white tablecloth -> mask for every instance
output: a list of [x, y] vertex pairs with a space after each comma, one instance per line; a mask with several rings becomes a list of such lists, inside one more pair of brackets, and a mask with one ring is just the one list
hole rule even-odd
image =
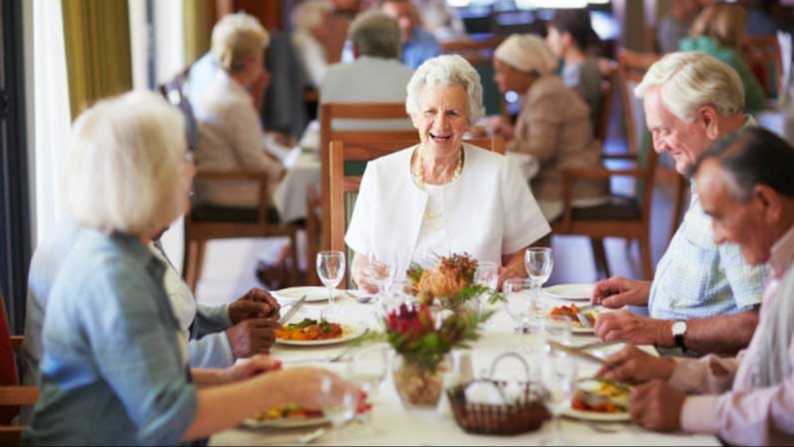
[[[348, 424], [339, 432], [338, 444], [349, 445], [535, 445], [552, 433], [551, 423], [547, 423], [538, 431], [518, 436], [504, 437], [469, 435], [457, 426], [451, 415], [432, 410], [408, 410], [403, 407], [390, 378], [387, 378], [373, 404], [372, 426], [365, 426], [355, 423]], [[563, 419], [562, 426], [563, 435], [574, 444], [588, 445], [720, 445], [717, 439], [709, 436], [673, 435], [648, 432], [630, 423], [609, 425], [620, 430], [615, 433], [602, 433], [603, 425], [593, 426], [581, 421]], [[494, 316], [491, 328], [486, 329], [483, 338], [474, 344], [471, 353], [474, 374], [478, 377], [485, 375], [495, 357], [503, 352], [540, 344], [537, 336], [531, 335], [519, 336], [512, 332], [512, 323], [506, 312], [498, 308], [499, 312]], [[315, 429], [289, 430], [262, 430], [234, 429], [212, 436], [210, 445], [262, 445], [295, 444], [298, 435], [310, 432]], [[277, 346], [272, 350], [272, 354], [284, 360], [285, 368], [292, 364], [308, 365], [298, 360], [313, 359], [327, 359], [346, 349], [342, 346], [306, 349]], [[348, 298], [337, 300], [346, 318], [374, 325], [374, 304], [361, 305]], [[522, 375], [520, 363], [509, 358], [500, 364], [498, 377]], [[583, 363], [580, 367], [580, 378], [595, 373], [595, 366]], [[301, 313], [316, 315], [325, 304], [307, 305]], [[329, 444], [332, 438], [327, 434], [314, 442], [318, 444]], [[576, 336], [576, 342], [593, 341], [593, 336]], [[613, 345], [610, 352], [621, 348]], [[532, 356], [526, 352], [526, 357], [532, 360]]]

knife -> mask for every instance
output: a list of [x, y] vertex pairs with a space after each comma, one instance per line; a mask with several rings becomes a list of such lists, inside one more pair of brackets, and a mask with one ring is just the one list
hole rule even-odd
[[299, 300], [295, 302], [287, 313], [279, 320], [279, 324], [283, 325], [287, 323], [297, 312], [303, 305], [307, 299], [307, 295], [303, 295]]
[[589, 353], [575, 348], [563, 345], [553, 340], [549, 340], [548, 344], [552, 349], [556, 350], [561, 351], [574, 356], [600, 365], [606, 364], [605, 360]]

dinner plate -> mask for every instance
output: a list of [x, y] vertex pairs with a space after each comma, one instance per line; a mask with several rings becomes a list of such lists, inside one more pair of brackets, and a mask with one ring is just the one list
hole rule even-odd
[[588, 411], [584, 411], [571, 408], [568, 408], [563, 411], [563, 415], [573, 418], [587, 421], [600, 422], [623, 422], [630, 421], [631, 417], [629, 412], [613, 413], [604, 413]]
[[339, 338], [324, 340], [286, 340], [276, 339], [276, 343], [287, 346], [320, 346], [337, 344], [347, 342], [355, 339], [361, 336], [367, 331], [367, 327], [362, 324], [342, 324], [343, 336]]
[[245, 419], [241, 422], [241, 426], [252, 429], [275, 428], [281, 428], [286, 429], [312, 427], [322, 425], [329, 423], [328, 418], [322, 417], [283, 419], [276, 419], [263, 421], [251, 418]]
[[[294, 287], [271, 292], [275, 299], [289, 302], [298, 300], [305, 295], [307, 296], [306, 302], [320, 302], [328, 300], [328, 290], [323, 287], [315, 287], [308, 286], [304, 287]], [[334, 298], [340, 298], [342, 290], [334, 289], [333, 294]]]
[[590, 300], [594, 286], [591, 284], [562, 284], [542, 289], [547, 296], [555, 299], [579, 301]]

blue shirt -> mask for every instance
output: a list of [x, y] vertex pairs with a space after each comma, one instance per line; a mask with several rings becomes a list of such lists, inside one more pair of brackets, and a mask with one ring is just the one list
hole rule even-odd
[[133, 237], [121, 235], [107, 235], [91, 229], [80, 229], [73, 247], [66, 256], [52, 288], [44, 326], [40, 397], [34, 409], [30, 430], [24, 434], [24, 443], [39, 445], [176, 445], [195, 417], [197, 406], [197, 389], [191, 382], [186, 357], [177, 339], [179, 328], [163, 286], [164, 266], [150, 250]]
[[403, 43], [402, 50], [402, 62], [415, 71], [423, 62], [440, 54], [440, 46], [434, 35], [419, 27], [414, 27], [411, 38], [409, 41]]

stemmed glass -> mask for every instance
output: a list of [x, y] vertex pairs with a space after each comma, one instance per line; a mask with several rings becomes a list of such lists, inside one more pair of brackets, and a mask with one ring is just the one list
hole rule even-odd
[[547, 247], [528, 248], [525, 253], [525, 265], [530, 278], [533, 282], [534, 288], [534, 294], [536, 298], [540, 298], [540, 292], [541, 288], [549, 278], [552, 272], [554, 264], [552, 249]]
[[542, 445], [571, 445], [570, 441], [562, 438], [560, 430], [560, 417], [564, 410], [570, 406], [575, 391], [578, 373], [578, 366], [574, 359], [562, 352], [552, 350], [548, 352], [543, 368], [542, 379], [544, 390], [544, 399], [547, 407], [553, 418], [553, 436], [549, 439], [542, 441]]
[[332, 444], [338, 444], [338, 435], [339, 431], [344, 424], [354, 418], [356, 413], [358, 402], [358, 398], [357, 394], [346, 387], [341, 383], [333, 380], [331, 377], [324, 377], [321, 383], [320, 405], [324, 416], [332, 423]]
[[396, 276], [397, 264], [392, 256], [384, 255], [378, 255], [371, 252], [368, 256], [368, 262], [367, 275], [369, 279], [374, 285], [378, 287], [378, 301], [381, 301], [384, 293], [390, 288]]
[[[475, 273], [474, 280], [475, 284], [481, 285], [487, 287], [492, 294], [496, 290], [499, 278], [499, 266], [497, 263], [488, 261], [478, 262], [478, 267]], [[485, 313], [487, 307], [489, 296], [483, 294], [479, 299], [478, 305], [479, 309], [480, 317]]]
[[344, 277], [346, 267], [345, 254], [340, 251], [323, 251], [318, 253], [316, 263], [318, 276], [327, 289], [329, 296], [330, 309], [332, 312], [335, 308], [335, 299], [333, 293], [333, 289], [337, 287]]

